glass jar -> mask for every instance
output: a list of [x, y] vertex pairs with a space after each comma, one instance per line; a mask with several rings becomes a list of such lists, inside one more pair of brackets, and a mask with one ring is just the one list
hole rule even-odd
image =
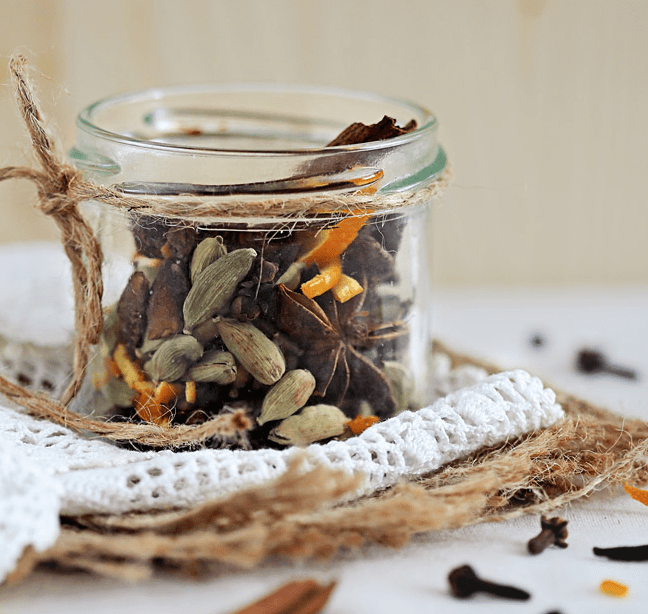
[[[427, 241], [430, 198], [420, 196], [444, 171], [447, 159], [437, 140], [437, 121], [426, 109], [401, 100], [341, 90], [269, 85], [237, 85], [158, 89], [107, 99], [87, 107], [77, 119], [77, 141], [69, 156], [87, 178], [117, 190], [126, 198], [153, 199], [157, 208], [110, 207], [85, 203], [98, 231], [105, 254], [104, 278], [106, 282], [104, 329], [92, 372], [93, 408], [108, 416], [120, 415], [161, 424], [195, 424], [234, 407], [244, 407], [257, 424], [249, 439], [253, 446], [301, 444], [349, 434], [349, 420], [361, 415], [384, 419], [406, 409], [417, 409], [429, 399], [430, 297]], [[358, 143], [358, 136], [329, 145], [337, 135], [354, 122], [388, 127], [387, 132]]]

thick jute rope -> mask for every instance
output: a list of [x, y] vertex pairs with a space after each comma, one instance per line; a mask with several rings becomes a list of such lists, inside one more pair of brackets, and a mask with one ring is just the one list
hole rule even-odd
[[26, 74], [26, 58], [16, 54], [9, 65], [16, 98], [41, 170], [24, 167], [7, 167], [0, 169], [0, 180], [25, 179], [35, 183], [38, 193], [38, 204], [42, 212], [52, 217], [60, 229], [62, 242], [72, 267], [75, 301], [75, 332], [73, 376], [59, 403], [36, 394], [0, 376], [0, 392], [34, 414], [71, 427], [113, 439], [139, 441], [155, 447], [203, 441], [211, 436], [227, 436], [250, 427], [246, 418], [239, 412], [218, 417], [197, 427], [178, 426], [170, 428], [130, 423], [110, 424], [79, 415], [66, 407], [80, 389], [88, 363], [91, 346], [98, 342], [103, 320], [101, 303], [103, 290], [101, 270], [102, 254], [100, 245], [92, 229], [79, 212], [78, 205], [85, 201], [97, 201], [124, 212], [133, 211], [143, 215], [151, 215], [178, 221], [251, 218], [282, 216], [290, 219], [326, 210], [331, 212], [358, 213], [367, 209], [386, 211], [427, 201], [439, 197], [452, 179], [450, 167], [436, 180], [416, 191], [385, 195], [357, 193], [307, 197], [258, 199], [252, 205], [249, 200], [224, 199], [219, 200], [192, 197], [174, 198], [129, 196], [117, 190], [84, 179], [80, 172], [57, 155], [53, 139], [47, 134], [31, 83]]

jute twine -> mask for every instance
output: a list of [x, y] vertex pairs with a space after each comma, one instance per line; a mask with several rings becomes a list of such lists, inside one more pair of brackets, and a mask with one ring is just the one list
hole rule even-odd
[[[356, 490], [358, 478], [324, 466], [305, 472], [297, 460], [279, 479], [262, 484], [215, 502], [209, 502], [190, 510], [118, 515], [98, 515], [64, 518], [62, 531], [56, 544], [44, 553], [26, 552], [12, 578], [14, 583], [28, 576], [39, 564], [62, 569], [75, 569], [132, 581], [146, 579], [158, 569], [173, 570], [192, 576], [221, 572], [229, 567], [252, 568], [275, 556], [291, 559], [328, 558], [338, 552], [373, 544], [397, 548], [407, 544], [413, 535], [533, 514], [551, 513], [570, 502], [620, 482], [647, 483], [648, 473], [645, 457], [648, 450], [648, 425], [641, 420], [622, 417], [560, 392], [557, 397], [567, 413], [566, 419], [551, 427], [446, 466], [438, 472], [414, 481], [401, 483], [374, 496], [349, 502], [346, 495]], [[453, 359], [453, 366], [477, 362], [441, 347]]]
[[72, 267], [75, 301], [75, 330], [73, 376], [60, 402], [37, 395], [0, 376], [0, 392], [34, 414], [75, 429], [83, 430], [112, 439], [137, 441], [152, 446], [182, 445], [191, 442], [199, 443], [214, 436], [228, 436], [249, 428], [249, 420], [240, 412], [219, 416], [197, 427], [177, 426], [170, 428], [130, 423], [112, 424], [79, 415], [66, 407], [78, 392], [83, 381], [92, 345], [97, 343], [102, 325], [102, 249], [92, 229], [79, 212], [78, 205], [84, 201], [97, 201], [116, 209], [180, 221], [184, 219], [200, 220], [252, 218], [278, 216], [302, 216], [322, 211], [357, 213], [370, 208], [377, 211], [412, 205], [439, 197], [451, 180], [450, 168], [429, 185], [416, 191], [385, 195], [355, 193], [308, 197], [256, 199], [252, 205], [249, 200], [129, 196], [117, 190], [84, 179], [80, 172], [57, 155], [54, 142], [45, 129], [42, 114], [37, 104], [32, 85], [26, 74], [26, 59], [19, 54], [11, 59], [9, 66], [17, 102], [28, 131], [41, 170], [23, 167], [7, 167], [0, 169], [0, 181], [11, 179], [26, 179], [35, 183], [38, 193], [38, 205], [42, 212], [54, 219], [61, 231], [61, 240]]

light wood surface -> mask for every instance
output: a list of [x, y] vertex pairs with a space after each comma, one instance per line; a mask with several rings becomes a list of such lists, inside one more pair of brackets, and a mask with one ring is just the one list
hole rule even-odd
[[[441, 139], [454, 165], [457, 180], [434, 217], [430, 239], [433, 279], [443, 284], [643, 283], [648, 283], [648, 174], [645, 169], [648, 158], [648, 3], [643, 0], [404, 0], [398, 3], [381, 0], [226, 1], [82, 0], [1, 0], [0, 17], [0, 166], [29, 162], [29, 148], [11, 96], [6, 66], [13, 51], [25, 51], [36, 75], [40, 98], [65, 151], [74, 143], [74, 115], [87, 103], [118, 92], [166, 84], [236, 81], [286, 81], [356, 88], [412, 99], [432, 109], [441, 121]], [[33, 190], [25, 185], [0, 185], [0, 242], [57, 237], [54, 224], [32, 208]]]

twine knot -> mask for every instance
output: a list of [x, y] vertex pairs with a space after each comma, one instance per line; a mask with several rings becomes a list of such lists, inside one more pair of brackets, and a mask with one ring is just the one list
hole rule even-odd
[[63, 167], [53, 180], [50, 176], [40, 184], [38, 189], [39, 193], [39, 205], [42, 212], [47, 215], [52, 216], [59, 216], [69, 214], [74, 212], [82, 198], [76, 194], [74, 189], [77, 182], [81, 179], [80, 174], [76, 169], [69, 167]]
[[53, 141], [45, 129], [32, 87], [25, 73], [26, 59], [18, 54], [12, 58], [9, 65], [17, 101], [31, 140], [34, 152], [40, 162], [41, 170], [19, 167], [7, 167], [0, 170], [0, 181], [19, 178], [31, 180], [37, 186], [40, 209], [55, 221], [60, 230], [64, 249], [71, 264], [75, 298], [75, 334], [74, 371], [72, 380], [62, 397], [63, 404], [67, 404], [76, 394], [81, 386], [89, 358], [90, 346], [98, 342], [103, 320], [101, 302], [103, 291], [103, 283], [101, 273], [102, 254], [100, 245], [93, 231], [78, 211], [78, 205], [84, 198], [82, 187], [83, 181], [80, 173], [57, 157]]

